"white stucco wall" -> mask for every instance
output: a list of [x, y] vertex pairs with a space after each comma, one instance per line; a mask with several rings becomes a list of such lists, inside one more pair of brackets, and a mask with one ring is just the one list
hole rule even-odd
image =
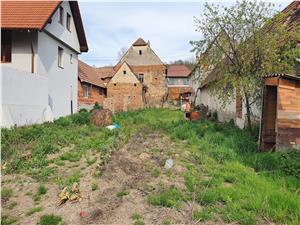
[[[39, 32], [38, 37], [38, 47], [37, 70], [38, 74], [45, 74], [48, 78], [49, 104], [53, 111], [54, 118], [57, 118], [61, 116], [69, 115], [71, 112], [71, 93], [72, 91], [73, 108], [73, 112], [77, 112], [77, 85], [78, 63], [78, 55], [72, 50], [65, 45], [50, 37], [47, 33], [43, 32]], [[58, 66], [58, 46], [64, 49], [63, 60], [63, 68]], [[72, 55], [72, 61], [71, 58], [71, 53]]]
[[6, 65], [1, 65], [1, 127], [10, 127], [16, 124], [19, 126], [28, 125], [38, 123], [42, 123], [47, 121], [46, 110], [48, 103], [48, 78], [27, 72], [26, 72], [11, 68]]
[[[11, 68], [15, 68], [23, 71], [30, 72], [31, 72], [32, 60], [32, 51], [31, 46], [32, 44], [35, 53], [37, 53], [37, 31], [17, 30], [13, 30], [11, 35], [12, 39], [12, 53], [11, 62], [9, 63], [4, 63], [4, 65]], [[35, 63], [35, 65], [35, 72], [37, 68]], [[37, 55], [36, 57], [35, 55], [35, 61], [36, 59]]]
[[[79, 53], [80, 51], [80, 46], [78, 41], [77, 34], [74, 21], [73, 20], [73, 16], [70, 7], [69, 2], [65, 1], [64, 1], [60, 6], [64, 8], [64, 12], [63, 25], [59, 22], [59, 9], [53, 14], [51, 23], [46, 25], [45, 30], [46, 31], [58, 38], [65, 43], [75, 50]], [[71, 33], [66, 27], [66, 22], [67, 14], [68, 12], [71, 16]]]

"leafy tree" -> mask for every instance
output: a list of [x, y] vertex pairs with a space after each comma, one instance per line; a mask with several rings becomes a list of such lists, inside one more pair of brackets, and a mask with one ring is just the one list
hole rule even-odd
[[234, 94], [238, 91], [241, 95], [245, 104], [247, 112], [247, 121], [249, 129], [252, 129], [251, 124], [251, 111], [253, 104], [257, 103], [261, 95], [262, 79], [262, 75], [276, 72], [293, 73], [293, 61], [295, 57], [300, 55], [300, 48], [298, 44], [300, 39], [300, 35], [296, 28], [292, 30], [290, 25], [284, 25], [288, 15], [280, 13], [275, 13], [274, 5], [262, 2], [242, 0], [244, 1], [238, 1], [230, 7], [226, 7], [207, 3], [205, 5], [204, 13], [202, 18], [195, 18], [196, 30], [202, 34], [203, 39], [196, 41], [191, 41], [195, 53], [200, 56], [200, 69], [202, 76], [213, 71], [217, 74], [213, 85], [209, 85], [210, 91], [218, 96], [224, 105], [232, 101]]

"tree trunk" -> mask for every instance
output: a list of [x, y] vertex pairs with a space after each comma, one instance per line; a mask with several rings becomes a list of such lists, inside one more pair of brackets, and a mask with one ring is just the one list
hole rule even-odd
[[249, 98], [247, 93], [245, 93], [246, 109], [247, 123], [249, 124], [247, 124], [248, 126], [247, 127], [250, 131], [251, 133], [252, 129], [251, 116], [250, 107]]

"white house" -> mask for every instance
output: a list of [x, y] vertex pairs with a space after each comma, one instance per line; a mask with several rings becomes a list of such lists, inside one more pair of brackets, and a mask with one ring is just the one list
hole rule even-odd
[[10, 127], [14, 125], [19, 126], [45, 122], [77, 111], [77, 97], [78, 55], [82, 52], [87, 52], [88, 48], [80, 13], [77, 1], [1, 1], [1, 80], [2, 98], [1, 127]]

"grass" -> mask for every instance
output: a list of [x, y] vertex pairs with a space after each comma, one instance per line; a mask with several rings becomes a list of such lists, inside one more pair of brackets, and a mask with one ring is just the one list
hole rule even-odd
[[62, 225], [64, 224], [63, 221], [62, 217], [53, 215], [53, 214], [49, 215], [45, 215], [41, 216], [39, 220], [38, 225]]
[[[85, 112], [62, 118], [52, 123], [27, 127], [8, 129], [2, 129], [1, 135], [2, 143], [2, 150], [1, 154], [3, 162], [7, 162], [7, 168], [1, 172], [5, 174], [25, 173], [37, 180], [45, 182], [53, 181], [62, 186], [69, 185], [80, 181], [80, 171], [76, 171], [69, 177], [63, 178], [57, 177], [57, 170], [49, 167], [49, 163], [69, 161], [74, 162], [87, 157], [88, 152], [100, 153], [101, 165], [105, 164], [110, 157], [113, 151], [130, 139], [132, 135], [141, 130], [152, 132], [157, 131], [165, 133], [181, 150], [180, 163], [186, 167], [187, 172], [183, 175], [186, 189], [182, 190], [174, 187], [162, 187], [158, 190], [151, 190], [149, 195], [148, 202], [153, 205], [175, 208], [180, 207], [182, 202], [189, 201], [195, 196], [195, 200], [205, 208], [194, 212], [194, 220], [212, 220], [216, 217], [221, 218], [228, 223], [232, 222], [247, 225], [257, 224], [266, 219], [276, 224], [300, 224], [300, 199], [299, 195], [300, 183], [300, 151], [282, 152], [257, 152], [257, 131], [251, 133], [245, 130], [240, 130], [231, 123], [222, 124], [215, 121], [205, 121], [189, 122], [183, 120], [182, 112], [165, 109], [144, 109], [142, 110], [119, 113], [114, 116], [113, 121], [120, 124], [122, 128], [111, 131], [104, 128], [95, 127], [89, 124], [89, 113]], [[48, 159], [51, 154], [59, 152], [63, 147], [74, 146], [70, 151], [64, 153], [55, 160]], [[30, 151], [32, 157], [26, 160], [21, 156], [26, 151]], [[160, 172], [154, 170], [150, 172], [153, 177], [159, 176]], [[96, 162], [87, 160], [87, 166]], [[173, 176], [171, 170], [169, 175]]]
[[98, 185], [94, 183], [93, 183], [91, 187], [92, 191], [96, 191], [98, 189]]
[[137, 213], [133, 213], [135, 214], [132, 214], [131, 219], [135, 221], [134, 222], [133, 225], [145, 225], [145, 222], [144, 224], [143, 219], [141, 215]]
[[8, 216], [1, 214], [1, 225], [8, 225], [15, 224], [17, 221], [17, 219], [13, 217]]
[[125, 196], [129, 194], [129, 192], [125, 190], [120, 190], [122, 191], [117, 192], [117, 195], [116, 193], [117, 197], [121, 197]]
[[1, 198], [5, 200], [9, 200], [10, 197], [12, 197], [13, 193], [12, 189], [6, 188], [2, 188], [1, 191]]
[[30, 216], [37, 212], [40, 212], [44, 209], [41, 207], [35, 207], [31, 209], [26, 213], [26, 216]]

